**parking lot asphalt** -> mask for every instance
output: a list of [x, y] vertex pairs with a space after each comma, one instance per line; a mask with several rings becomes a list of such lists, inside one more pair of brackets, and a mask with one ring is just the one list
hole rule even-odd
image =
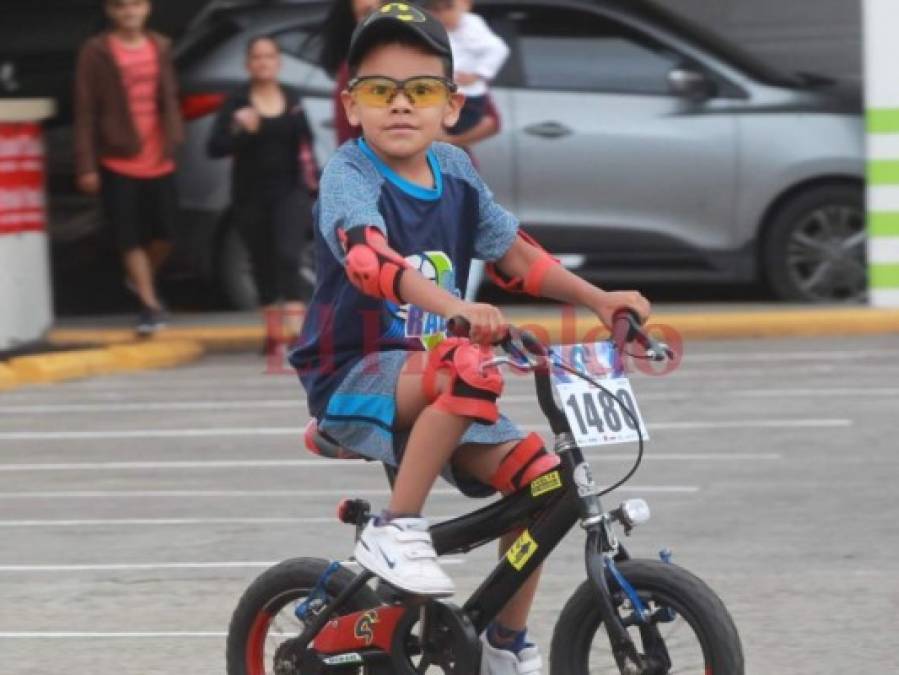
[[[268, 373], [260, 356], [217, 355], [176, 371], [143, 372], [4, 392], [0, 397], [0, 669], [13, 675], [63, 673], [100, 675], [223, 674], [224, 636], [230, 614], [245, 586], [269, 564], [292, 556], [346, 557], [352, 550], [352, 530], [334, 520], [334, 506], [344, 496], [364, 496], [380, 507], [387, 501], [386, 482], [376, 465], [324, 462], [304, 452], [299, 434], [308, 417], [294, 376]], [[899, 339], [895, 336], [687, 342], [682, 367], [665, 377], [634, 375], [633, 386], [652, 436], [642, 469], [626, 487], [604, 501], [642, 495], [652, 505], [653, 519], [626, 541], [633, 554], [650, 558], [667, 545], [678, 562], [706, 580], [723, 598], [741, 631], [749, 674], [772, 675], [892, 672], [899, 641], [894, 627], [899, 603], [899, 525], [895, 516], [899, 404]], [[582, 536], [574, 530], [549, 562], [531, 625], [533, 636], [547, 652], [555, 617], [583, 577]], [[503, 411], [548, 437], [525, 377], [509, 376]], [[464, 598], [487, 574], [496, 551], [482, 549], [447, 564]], [[607, 485], [630, 467], [633, 445], [589, 450], [597, 477]], [[441, 482], [426, 509], [431, 517], [453, 516], [478, 506]]]

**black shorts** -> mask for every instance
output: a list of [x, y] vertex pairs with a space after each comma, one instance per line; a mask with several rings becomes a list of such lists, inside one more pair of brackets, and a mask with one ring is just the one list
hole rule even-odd
[[172, 239], [173, 226], [177, 215], [177, 199], [173, 173], [157, 178], [145, 179], [129, 177], [103, 168], [101, 175], [101, 192], [105, 220], [119, 250], [124, 252], [145, 246], [152, 241], [168, 241]]
[[252, 269], [261, 304], [265, 306], [273, 304], [279, 299], [288, 302], [302, 301], [312, 290], [300, 275], [300, 256], [312, 227], [312, 206], [311, 199], [305, 189], [296, 188], [285, 194], [239, 198], [235, 198], [231, 213], [232, 223], [241, 235], [250, 254]]
[[477, 125], [485, 115], [487, 107], [487, 96], [469, 97], [466, 100], [460, 113], [458, 123], [447, 132], [451, 135], [458, 135], [468, 131]]

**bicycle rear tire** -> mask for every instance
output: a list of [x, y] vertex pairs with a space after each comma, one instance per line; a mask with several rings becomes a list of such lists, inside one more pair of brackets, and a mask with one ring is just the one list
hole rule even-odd
[[[327, 560], [311, 558], [297, 558], [284, 561], [263, 572], [246, 590], [233, 613], [228, 632], [226, 648], [227, 675], [272, 675], [273, 671], [265, 661], [265, 644], [273, 618], [289, 606], [295, 604], [310, 593], [331, 563]], [[349, 599], [342, 609], [347, 613], [363, 610], [378, 606], [381, 602], [376, 593], [367, 586], [363, 587]], [[333, 598], [355, 578], [349, 570], [341, 568], [330, 577], [326, 589], [329, 600]], [[364, 675], [365, 671], [357, 666], [339, 671], [348, 675]], [[302, 628], [297, 620], [296, 633]]]

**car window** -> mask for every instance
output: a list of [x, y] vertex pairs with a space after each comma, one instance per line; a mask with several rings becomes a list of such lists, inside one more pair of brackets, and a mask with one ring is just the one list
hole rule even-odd
[[226, 14], [215, 15], [199, 27], [188, 33], [176, 46], [176, 64], [179, 70], [188, 69], [206, 57], [224, 43], [240, 33], [241, 27], [234, 19]]
[[301, 60], [313, 63], [317, 63], [322, 46], [322, 40], [321, 35], [306, 28], [296, 28], [277, 33], [276, 38], [283, 52]]
[[299, 80], [299, 84], [312, 90], [321, 90], [328, 93], [333, 86], [333, 81], [318, 63], [322, 47], [322, 37], [314, 28], [307, 25], [302, 27], [296, 27], [277, 32], [274, 36], [281, 48], [285, 61], [286, 74], [292, 72]]
[[645, 94], [670, 94], [666, 74], [684, 61], [681, 56], [654, 41], [650, 37], [612, 19], [597, 14], [571, 9], [539, 7], [519, 10], [512, 15], [517, 21], [519, 59], [524, 85], [529, 88], [572, 91], [615, 92]]

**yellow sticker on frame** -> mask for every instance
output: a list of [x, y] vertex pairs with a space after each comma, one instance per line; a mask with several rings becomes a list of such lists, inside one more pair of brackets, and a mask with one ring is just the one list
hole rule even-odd
[[507, 560], [517, 571], [521, 571], [538, 549], [538, 544], [526, 529], [509, 549], [506, 555]]
[[555, 471], [539, 477], [531, 483], [531, 491], [532, 497], [537, 497], [547, 493], [561, 488], [562, 484], [559, 472]]

